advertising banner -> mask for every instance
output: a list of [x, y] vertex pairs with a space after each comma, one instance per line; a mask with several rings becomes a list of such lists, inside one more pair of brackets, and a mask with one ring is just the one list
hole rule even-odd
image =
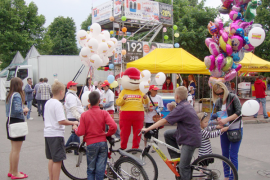
[[112, 2], [110, 1], [108, 2], [107, 2], [94, 8], [93, 7], [92, 14], [92, 23], [98, 23], [96, 22], [103, 23], [110, 22], [109, 18], [112, 16]]
[[122, 62], [121, 52], [122, 50], [122, 42], [120, 41], [119, 40], [115, 49], [114, 60], [114, 64], [121, 64]]
[[127, 18], [128, 19], [132, 19], [145, 21], [156, 20], [158, 21], [159, 19], [159, 3], [157, 2], [146, 0], [126, 0], [125, 7], [125, 15]]
[[126, 62], [131, 62], [135, 60], [139, 59], [145, 56], [155, 49], [158, 48], [173, 48], [173, 45], [171, 44], [157, 43], [153, 42], [151, 43], [145, 42], [131, 41], [127, 41], [126, 46], [127, 53], [126, 56]]
[[122, 14], [120, 13], [122, 12], [121, 9], [121, 5], [123, 0], [114, 0], [114, 17]]
[[173, 23], [173, 6], [168, 4], [160, 3], [159, 4], [159, 21], [163, 23], [164, 24], [172, 25]]

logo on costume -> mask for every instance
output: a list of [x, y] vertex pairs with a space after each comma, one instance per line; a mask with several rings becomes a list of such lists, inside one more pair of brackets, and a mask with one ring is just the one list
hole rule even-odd
[[127, 99], [130, 100], [135, 100], [139, 101], [141, 99], [141, 95], [128, 95]]
[[[158, 102], [154, 102], [155, 107], [156, 106], [158, 106]], [[150, 107], [153, 107], [153, 104], [151, 103], [150, 102]]]
[[106, 98], [104, 98], [103, 101], [103, 103], [106, 103]]

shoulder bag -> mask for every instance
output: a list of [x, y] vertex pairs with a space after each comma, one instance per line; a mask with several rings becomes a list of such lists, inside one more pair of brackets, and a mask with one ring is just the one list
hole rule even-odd
[[28, 127], [27, 122], [22, 122], [10, 124], [10, 118], [12, 105], [13, 97], [15, 93], [14, 92], [11, 98], [10, 104], [9, 121], [8, 128], [9, 136], [12, 138], [16, 138], [20, 137], [25, 136], [28, 134]]
[[[239, 129], [231, 130], [227, 131], [227, 136], [229, 140], [229, 141], [233, 142], [237, 142], [241, 140], [242, 139], [241, 126], [241, 119], [240, 122]], [[239, 117], [235, 119], [233, 123], [240, 117], [242, 116], [240, 115]]]

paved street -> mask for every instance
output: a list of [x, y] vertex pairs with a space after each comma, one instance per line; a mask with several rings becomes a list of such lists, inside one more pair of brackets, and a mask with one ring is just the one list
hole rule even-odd
[[[257, 180], [270, 179], [257, 174], [257, 170], [270, 170], [270, 157], [269, 153], [270, 145], [270, 123], [263, 124], [245, 124], [244, 129], [244, 135], [239, 154], [239, 180]], [[29, 134], [26, 138], [26, 140], [23, 144], [20, 160], [19, 170], [28, 174], [29, 176], [28, 180], [47, 180], [48, 176], [47, 169], [47, 160], [45, 156], [44, 140], [43, 135], [43, 123], [42, 118], [37, 116], [36, 108], [33, 107], [33, 112], [31, 116], [35, 119], [28, 122], [29, 128]], [[3, 100], [0, 103], [0, 116], [1, 120], [0, 133], [0, 142], [1, 146], [0, 153], [0, 180], [6, 180], [11, 179], [6, 177], [9, 167], [9, 163], [8, 158], [10, 150], [10, 141], [6, 137], [6, 130], [5, 125], [6, 121], [5, 112], [5, 106]], [[159, 179], [173, 180], [174, 176], [166, 165], [162, 161], [155, 152], [153, 155], [158, 165], [159, 171]], [[212, 139], [212, 145], [214, 153], [221, 154], [219, 137], [215, 139]], [[160, 131], [160, 139], [164, 141], [163, 135], [164, 131], [171, 128], [175, 128], [175, 126], [165, 126], [165, 128]], [[67, 126], [65, 135], [66, 141], [69, 136], [71, 128]], [[64, 180], [68, 179], [62, 172], [60, 180]], [[160, 146], [161, 150], [168, 155], [166, 148]], [[131, 148], [131, 138], [128, 147]], [[194, 156], [197, 157], [197, 150]], [[143, 142], [141, 142], [141, 147], [143, 147]]]

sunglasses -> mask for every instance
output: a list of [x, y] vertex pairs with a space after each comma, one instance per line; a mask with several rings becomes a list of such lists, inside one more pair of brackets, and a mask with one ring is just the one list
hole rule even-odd
[[202, 121], [209, 115], [205, 112], [204, 111], [204, 115], [201, 120]]
[[224, 95], [224, 91], [220, 93], [214, 93], [218, 96]]

